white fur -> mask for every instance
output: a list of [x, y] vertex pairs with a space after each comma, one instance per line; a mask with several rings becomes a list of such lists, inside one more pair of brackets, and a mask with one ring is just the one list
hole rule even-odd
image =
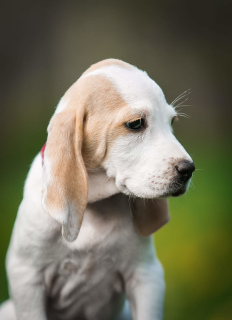
[[[157, 198], [170, 195], [172, 191], [170, 188], [170, 183], [173, 178], [173, 165], [169, 165], [172, 159], [184, 159], [192, 162], [190, 157], [185, 150], [172, 133], [171, 119], [177, 114], [173, 107], [167, 104], [165, 97], [160, 87], [144, 72], [136, 68], [128, 69], [112, 65], [101, 68], [86, 74], [84, 77], [98, 75], [102, 75], [108, 78], [115, 86], [123, 98], [135, 113], [145, 115], [148, 127], [143, 134], [131, 134], [126, 137], [119, 138], [111, 150], [111, 155], [104, 164], [108, 177], [114, 177], [116, 180], [116, 187], [125, 194], [148, 198]], [[155, 179], [156, 184], [152, 183]]]
[[[42, 177], [42, 163], [40, 154], [35, 158], [26, 181], [23, 200], [20, 206], [7, 258], [7, 269], [10, 283], [12, 303], [5, 304], [0, 311], [0, 320], [15, 320], [15, 311], [19, 320], [69, 320], [76, 319], [97, 320], [112, 319], [114, 314], [120, 311], [125, 295], [129, 301], [133, 320], [157, 320], [162, 318], [162, 311], [164, 287], [163, 270], [156, 256], [152, 237], [142, 238], [134, 230], [128, 199], [124, 194], [132, 194], [138, 197], [153, 198], [168, 196], [172, 193], [170, 185], [173, 178], [173, 161], [180, 159], [192, 160], [173, 135], [170, 123], [175, 111], [167, 103], [160, 87], [143, 72], [137, 69], [129, 70], [116, 66], [108, 66], [89, 73], [83, 77], [99, 74], [106, 76], [114, 85], [135, 114], [146, 115], [147, 127], [144, 132], [134, 134], [130, 132], [125, 136], [118, 137], [100, 171], [88, 171], [89, 189], [88, 204], [81, 229], [77, 239], [70, 244], [61, 237], [61, 224], [46, 213], [43, 209], [41, 203]], [[45, 300], [49, 294], [54, 310], [46, 310]], [[131, 319], [127, 307], [118, 319]], [[56, 112], [62, 112], [66, 105], [61, 99]]]

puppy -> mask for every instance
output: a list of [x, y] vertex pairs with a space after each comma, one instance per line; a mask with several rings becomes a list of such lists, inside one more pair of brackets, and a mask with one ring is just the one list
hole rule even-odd
[[[164, 288], [163, 270], [154, 250], [152, 234], [169, 221], [167, 198], [183, 194], [187, 188], [195, 166], [190, 157], [173, 135], [171, 126], [177, 115], [175, 109], [167, 103], [160, 87], [144, 72], [120, 60], [109, 59], [93, 65], [73, 84], [61, 99], [48, 127], [48, 136], [46, 144], [34, 160], [25, 183], [24, 196], [18, 212], [7, 257], [7, 269], [11, 299], [3, 304], [0, 311], [0, 320], [92, 320], [129, 319], [140, 320], [155, 320], [162, 319]], [[122, 306], [126, 298], [129, 303], [130, 311]]]

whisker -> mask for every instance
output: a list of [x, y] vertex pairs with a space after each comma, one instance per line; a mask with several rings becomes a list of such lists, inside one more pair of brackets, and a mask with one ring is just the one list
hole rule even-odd
[[174, 107], [175, 109], [179, 107], [179, 106], [184, 107], [192, 107], [194, 105], [186, 104], [187, 105], [180, 104], [182, 105], [178, 105]]
[[190, 98], [186, 98], [186, 99], [182, 101], [177, 105], [172, 107], [174, 107], [174, 109], [175, 109], [181, 106], [183, 106], [183, 102], [184, 103]]
[[177, 117], [181, 117], [190, 118], [190, 116], [184, 113], [178, 112], [177, 115]]
[[190, 182], [190, 187], [192, 187], [195, 191], [196, 189], [192, 180]]
[[172, 106], [174, 106], [176, 102], [180, 100], [186, 96], [187, 95], [191, 93], [191, 89], [189, 89], [185, 91], [175, 98], [171, 103]]

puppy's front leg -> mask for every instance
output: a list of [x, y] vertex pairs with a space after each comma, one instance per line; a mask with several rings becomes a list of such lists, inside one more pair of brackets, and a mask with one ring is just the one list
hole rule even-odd
[[163, 269], [159, 261], [156, 259], [153, 263], [141, 265], [137, 266], [134, 275], [129, 282], [127, 292], [128, 297], [130, 304], [133, 320], [161, 320], [163, 312], [164, 288], [165, 290], [164, 280]]
[[14, 260], [15, 263], [8, 265], [8, 273], [10, 288], [10, 294], [14, 304], [17, 320], [46, 320], [45, 299], [45, 288], [41, 274], [37, 271], [30, 267], [25, 265], [25, 262], [16, 263]]

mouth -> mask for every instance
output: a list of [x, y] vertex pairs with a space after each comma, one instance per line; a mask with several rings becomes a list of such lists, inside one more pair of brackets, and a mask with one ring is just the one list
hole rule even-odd
[[181, 189], [171, 194], [172, 197], [178, 197], [182, 195], [186, 192], [186, 188], [182, 189]]
[[164, 198], [173, 197], [178, 197], [184, 194], [187, 190], [189, 185], [190, 179], [185, 183], [175, 180], [170, 184], [166, 190], [166, 191], [160, 193], [154, 194], [152, 194], [148, 192], [147, 194], [142, 192], [134, 192], [130, 189], [128, 187], [125, 183], [120, 185], [120, 189], [122, 193], [131, 197], [131, 198], [135, 198], [154, 199]]
[[176, 185], [175, 186], [176, 182], [174, 185], [174, 187], [171, 193], [169, 194], [173, 197], [178, 197], [182, 195], [187, 191], [190, 181], [190, 178], [186, 183], [182, 184], [184, 183], [179, 183]]

